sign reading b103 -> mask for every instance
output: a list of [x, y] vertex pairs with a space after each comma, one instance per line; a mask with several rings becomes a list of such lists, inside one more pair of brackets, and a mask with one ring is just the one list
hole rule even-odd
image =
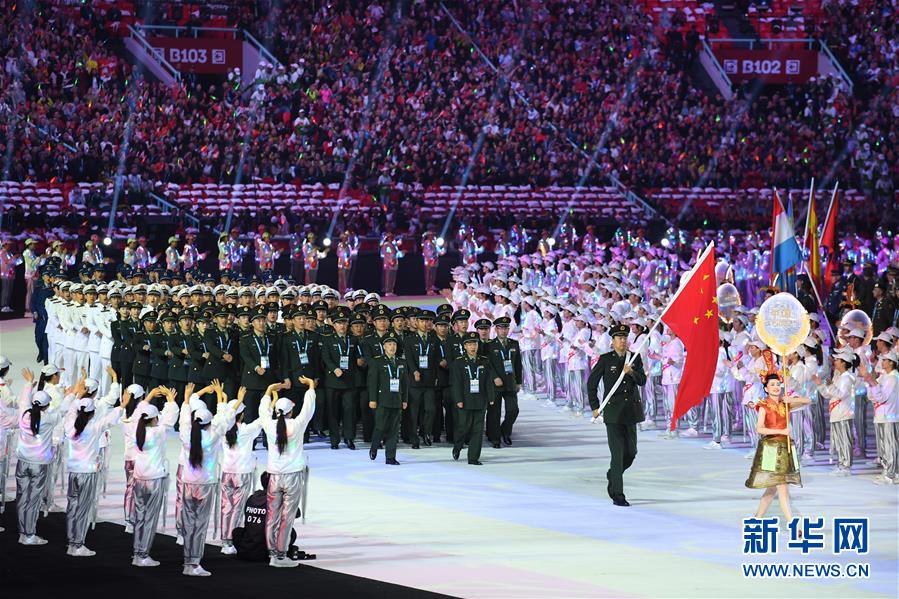
[[185, 38], [152, 37], [147, 39], [148, 43], [152, 46], [154, 55], [158, 58], [163, 59], [180, 72], [190, 72], [206, 74], [224, 74], [233, 68], [242, 66], [243, 42], [229, 39]]

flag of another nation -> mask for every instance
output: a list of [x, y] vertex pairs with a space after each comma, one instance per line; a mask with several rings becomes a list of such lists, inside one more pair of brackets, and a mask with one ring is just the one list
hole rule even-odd
[[785, 273], [790, 269], [800, 264], [802, 258], [800, 249], [794, 234], [793, 228], [785, 211], [779, 197], [775, 191], [774, 200], [773, 223], [772, 258], [772, 273]]
[[818, 230], [814, 195], [812, 195], [809, 202], [807, 220], [806, 218], [805, 246], [808, 251], [807, 273], [817, 289], [821, 288], [821, 259], [817, 228]]

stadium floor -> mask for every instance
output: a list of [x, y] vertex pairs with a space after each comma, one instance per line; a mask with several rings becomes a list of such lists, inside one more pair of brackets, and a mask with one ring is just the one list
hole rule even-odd
[[[603, 428], [534, 401], [523, 401], [512, 448], [485, 448], [480, 469], [452, 460], [446, 444], [414, 451], [400, 446], [398, 469], [369, 461], [361, 442], [357, 451], [331, 451], [325, 442], [308, 445], [311, 474], [307, 524], [297, 526], [300, 548], [318, 555], [313, 567], [297, 568], [295, 589], [301, 593], [308, 581], [311, 596], [359, 596], [359, 577], [409, 587], [402, 589], [370, 588], [412, 597], [415, 589], [464, 597], [776, 597], [899, 596], [896, 577], [898, 488], [872, 485], [873, 470], [860, 464], [851, 478], [832, 477], [824, 455], [816, 465], [803, 468], [804, 487], [791, 489], [796, 510], [803, 515], [826, 518], [828, 547], [805, 556], [784, 546], [788, 537], [781, 535], [778, 556], [744, 557], [741, 518], [753, 514], [760, 493], [743, 487], [749, 468], [745, 446], [710, 452], [700, 448], [709, 438], [663, 440], [654, 432], [641, 432], [635, 466], [625, 474], [625, 485], [631, 509], [613, 507], [604, 491], [608, 452]], [[87, 588], [104, 580], [138, 580], [127, 563], [128, 537], [121, 528], [122, 467], [121, 437], [113, 434], [111, 475], [107, 496], [101, 500], [99, 519], [109, 522], [88, 535], [88, 546], [99, 552], [96, 563], [70, 579]], [[156, 557], [165, 561], [155, 574], [156, 590], [222, 590], [225, 582], [258, 592], [284, 588], [281, 570], [234, 568], [211, 546], [204, 564], [214, 577], [197, 581], [180, 576], [180, 554], [171, 538], [157, 537]], [[15, 533], [10, 513], [0, 542], [3, 579], [13, 572], [33, 586], [36, 569], [12, 569], [26, 550], [59, 558], [60, 574], [68, 573], [60, 515], [39, 521], [38, 533], [48, 535], [51, 544], [40, 549], [14, 546]], [[868, 578], [814, 579], [744, 578], [741, 563], [871, 564]], [[834, 517], [870, 517], [870, 550], [866, 556], [832, 554], [829, 524]], [[0, 351], [13, 361], [15, 380], [22, 366], [35, 367], [31, 324], [26, 319], [0, 322]], [[174, 535], [171, 506], [164, 534]], [[168, 448], [172, 464], [178, 455], [174, 437]], [[50, 574], [58, 561], [37, 560]], [[350, 576], [330, 579], [317, 569]], [[120, 563], [125, 571], [113, 574], [108, 566]], [[425, 297], [407, 302], [425, 306]], [[769, 515], [780, 515], [776, 501]]]

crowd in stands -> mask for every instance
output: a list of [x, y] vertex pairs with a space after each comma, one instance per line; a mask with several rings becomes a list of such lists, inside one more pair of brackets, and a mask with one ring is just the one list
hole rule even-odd
[[[868, 99], [849, 96], [841, 82], [830, 78], [760, 94], [748, 87], [729, 102], [698, 88], [685, 68], [699, 40], [694, 35], [659, 31], [637, 3], [620, 0], [580, 2], [504, 3], [446, 2], [451, 18], [437, 1], [420, 0], [394, 12], [388, 2], [275, 3], [251, 28], [286, 66], [262, 65], [250, 90], [236, 81], [188, 82], [172, 89], [144, 78], [124, 60], [96, 13], [51, 2], [38, 3], [33, 13], [10, 0], [0, 0], [4, 34], [0, 43], [5, 58], [0, 79], [0, 143], [6, 156], [5, 177], [14, 180], [109, 180], [123, 166], [129, 191], [142, 192], [153, 182], [316, 181], [342, 183], [352, 161], [350, 184], [363, 189], [413, 181], [430, 184], [526, 182], [535, 185], [601, 184], [610, 173], [638, 190], [668, 186], [805, 186], [812, 175], [827, 175], [885, 198], [892, 196], [897, 164], [894, 148], [897, 98], [895, 91]], [[882, 11], [882, 32], [870, 32], [866, 20], [830, 5], [826, 26], [847, 40], [854, 71], [886, 82], [895, 62], [895, 23]], [[126, 128], [130, 133], [128, 152], [121, 152]], [[603, 146], [591, 167], [589, 157], [597, 145]]]

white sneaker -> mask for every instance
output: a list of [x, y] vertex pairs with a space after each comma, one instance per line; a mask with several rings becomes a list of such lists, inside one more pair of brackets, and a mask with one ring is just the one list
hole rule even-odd
[[233, 555], [237, 553], [237, 551], [233, 544], [227, 543], [222, 545], [221, 549], [221, 553], [227, 555]]
[[698, 437], [699, 433], [694, 428], [690, 427], [685, 431], [683, 432], [683, 436], [692, 438], [694, 437]]
[[12, 309], [9, 307], [2, 307], [4, 308], [0, 309], [0, 312], [7, 313], [12, 312]]
[[721, 444], [713, 440], [702, 447], [705, 449], [714, 450], [718, 450], [722, 449], [722, 448]]
[[148, 556], [143, 558], [135, 558], [131, 564], [138, 567], [155, 567], [160, 565], [160, 562], [154, 560]]
[[846, 477], [851, 476], [851, 471], [848, 469], [839, 468], [836, 472], [836, 475], [842, 477]]
[[890, 485], [894, 484], [893, 480], [883, 475], [879, 475], [874, 478], [872, 482], [879, 485]]
[[77, 548], [68, 547], [67, 555], [75, 557], [91, 557], [97, 554], [96, 552], [89, 549], [83, 545]]
[[50, 513], [62, 513], [66, 511], [66, 508], [63, 507], [55, 503], [54, 503], [50, 505], [49, 510]]
[[202, 577], [206, 577], [211, 576], [211, 573], [203, 568], [199, 565], [185, 565], [183, 571], [183, 575], [190, 576]]
[[20, 535], [20, 543], [24, 545], [32, 546], [36, 546], [43, 545], [47, 544], [47, 540], [40, 537], [36, 535], [24, 536], [24, 543]]
[[299, 563], [300, 562], [291, 560], [285, 557], [283, 558], [271, 557], [269, 564], [271, 567], [284, 568], [298, 567]]
[[730, 437], [727, 435], [723, 435], [722, 434], [720, 442], [722, 446], [723, 445], [730, 443]]
[[184, 542], [182, 535], [178, 534], [176, 538], [176, 544], [180, 546], [183, 546]]
[[133, 534], [134, 530], [133, 525], [129, 523], [126, 523], [125, 528], [125, 533], [128, 534]]

